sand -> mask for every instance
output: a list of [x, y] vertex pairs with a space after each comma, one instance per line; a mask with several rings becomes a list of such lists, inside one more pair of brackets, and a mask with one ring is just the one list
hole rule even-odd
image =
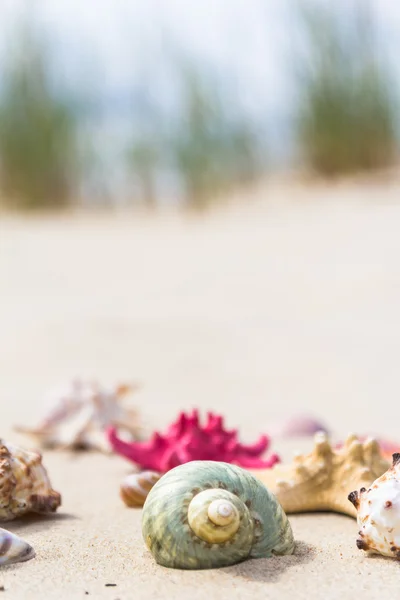
[[[328, 423], [337, 438], [351, 431], [376, 433], [399, 439], [398, 362], [400, 347], [400, 208], [398, 187], [350, 185], [327, 190], [316, 186], [311, 190], [274, 186], [199, 219], [164, 213], [156, 217], [134, 214], [50, 216], [30, 218], [1, 215], [0, 224], [0, 387], [2, 436], [28, 444], [11, 430], [14, 423], [31, 423], [37, 414], [40, 399], [51, 386], [75, 375], [97, 377], [106, 383], [118, 380], [139, 380], [144, 388], [131, 400], [140, 406], [146, 428], [163, 428], [181, 410], [196, 406], [226, 414], [228, 426], [239, 426], [245, 441], [252, 440], [275, 419], [296, 412], [310, 411]], [[332, 514], [292, 516], [291, 521], [298, 544], [295, 556], [252, 561], [220, 570], [197, 572], [172, 571], [156, 566], [141, 540], [140, 511], [125, 509], [118, 496], [119, 481], [131, 468], [121, 458], [92, 455], [75, 456], [46, 452], [45, 460], [55, 488], [63, 493], [63, 507], [52, 519], [27, 519], [6, 525], [35, 545], [36, 559], [0, 570], [5, 598], [71, 599], [89, 597], [122, 600], [133, 598], [316, 598], [397, 598], [399, 563], [382, 558], [368, 558], [356, 548], [357, 525], [354, 519]], [[273, 446], [287, 458], [295, 448], [295, 442], [281, 442]]]

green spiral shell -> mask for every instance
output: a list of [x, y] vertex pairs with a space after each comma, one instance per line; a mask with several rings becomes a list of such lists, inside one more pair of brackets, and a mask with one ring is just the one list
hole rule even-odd
[[204, 569], [231, 565], [249, 558], [260, 558], [294, 553], [294, 541], [291, 526], [281, 506], [273, 494], [253, 475], [241, 468], [227, 463], [208, 461], [194, 461], [175, 468], [165, 474], [150, 491], [144, 504], [142, 518], [142, 531], [144, 540], [157, 562], [165, 567], [187, 569]]

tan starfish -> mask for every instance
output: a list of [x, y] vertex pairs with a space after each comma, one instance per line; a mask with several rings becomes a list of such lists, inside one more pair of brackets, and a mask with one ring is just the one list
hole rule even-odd
[[295, 513], [325, 511], [331, 511], [346, 514], [356, 518], [356, 510], [348, 500], [349, 493], [362, 487], [367, 487], [387, 470], [389, 464], [382, 455], [377, 441], [371, 438], [361, 442], [356, 435], [349, 435], [343, 445], [339, 448], [331, 447], [326, 434], [321, 432], [316, 434], [314, 438], [314, 448], [310, 454], [296, 454], [292, 464], [277, 464], [273, 468], [264, 470], [252, 470], [253, 474], [263, 482], [277, 497], [286, 513]]

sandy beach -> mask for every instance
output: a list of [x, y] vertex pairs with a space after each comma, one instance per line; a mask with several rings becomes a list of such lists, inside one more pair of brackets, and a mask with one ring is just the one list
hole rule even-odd
[[[349, 184], [326, 190], [316, 185], [310, 189], [276, 185], [200, 217], [164, 213], [154, 216], [131, 213], [29, 217], [0, 216], [0, 385], [2, 437], [28, 445], [30, 441], [12, 432], [13, 424], [31, 424], [37, 416], [41, 398], [52, 386], [77, 375], [105, 381], [139, 381], [143, 387], [131, 400], [140, 409], [146, 430], [164, 429], [180, 410], [196, 407], [225, 414], [228, 427], [239, 427], [244, 441], [251, 441], [277, 419], [297, 412], [309, 412], [326, 422], [336, 440], [351, 431], [400, 439], [398, 403], [400, 338], [400, 186]], [[203, 599], [288, 598], [397, 598], [399, 562], [382, 558], [368, 558], [354, 546], [358, 529], [355, 519], [332, 514], [290, 516], [297, 543], [295, 556], [251, 561], [219, 570], [189, 573], [157, 567], [141, 538], [140, 511], [125, 508], [118, 496], [119, 481], [132, 468], [119, 457], [46, 452], [43, 457], [55, 488], [63, 494], [63, 505], [55, 518], [28, 518], [5, 525], [34, 545], [37, 556], [33, 561], [1, 569], [0, 578], [6, 599], [75, 599], [87, 597], [126, 600], [133, 598]], [[297, 441], [275, 442], [272, 448], [288, 459], [298, 447]], [[301, 440], [301, 448], [311, 448], [312, 442]]]

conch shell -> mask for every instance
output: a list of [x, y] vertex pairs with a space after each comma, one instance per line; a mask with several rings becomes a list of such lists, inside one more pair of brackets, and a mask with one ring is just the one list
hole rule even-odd
[[16, 535], [6, 530], [0, 528], [0, 566], [4, 566], [20, 562], [27, 561], [35, 557], [35, 551], [27, 542]]
[[358, 548], [366, 551], [370, 554], [379, 554], [400, 559], [400, 453], [394, 453], [393, 458], [393, 463], [389, 470], [371, 484], [368, 488], [362, 487], [359, 492], [355, 491], [349, 494], [348, 498], [357, 511], [357, 521], [360, 528], [359, 537], [356, 542]]
[[34, 437], [42, 448], [70, 449], [75, 450], [94, 450], [109, 452], [109, 446], [105, 434], [105, 428], [112, 426], [117, 427], [127, 432], [135, 439], [139, 436], [140, 430], [137, 413], [135, 409], [123, 405], [122, 401], [129, 392], [134, 390], [139, 386], [118, 385], [108, 389], [97, 383], [78, 380], [73, 381], [52, 393], [47, 403], [49, 407], [40, 423], [35, 427], [17, 426], [14, 430]]
[[294, 553], [293, 533], [287, 517], [279, 503], [272, 493], [247, 471], [231, 464], [211, 461], [193, 461], [172, 469], [157, 482], [148, 494], [142, 513], [142, 531], [144, 540], [157, 562], [165, 567], [185, 569], [202, 569], [228, 566], [250, 558], [260, 558]]
[[0, 439], [0, 521], [8, 521], [30, 512], [45, 514], [55, 512], [61, 503], [61, 495], [52, 489], [47, 472], [42, 463], [42, 456], [38, 453], [25, 450]]
[[144, 471], [139, 473], [133, 473], [125, 477], [122, 482], [120, 488], [120, 495], [127, 507], [142, 507], [150, 490], [160, 478], [162, 474], [151, 471]]
[[377, 440], [369, 439], [361, 443], [356, 435], [349, 435], [342, 447], [336, 448], [331, 446], [325, 433], [317, 433], [314, 438], [315, 447], [310, 454], [295, 456], [293, 463], [289, 465], [277, 465], [271, 469], [263, 470], [254, 470], [253, 474], [258, 478], [274, 493], [284, 509], [288, 513], [295, 513], [321, 511], [331, 511], [346, 514], [356, 518], [356, 511], [347, 499], [349, 493], [355, 486], [366, 487], [377, 477], [383, 474], [390, 464], [381, 455]]

